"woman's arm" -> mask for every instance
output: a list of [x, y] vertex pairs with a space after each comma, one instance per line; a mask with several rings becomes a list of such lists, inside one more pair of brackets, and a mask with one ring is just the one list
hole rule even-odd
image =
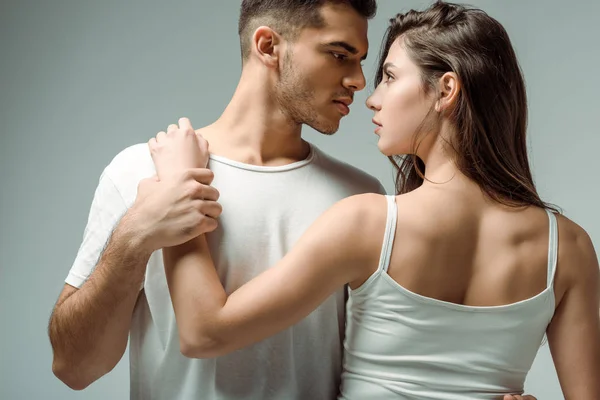
[[376, 267], [378, 253], [368, 249], [374, 242], [383, 238], [383, 223], [379, 238], [363, 234], [366, 222], [374, 219], [367, 215], [367, 205], [380, 200], [382, 210], [385, 204], [382, 195], [359, 195], [340, 201], [325, 213], [312, 225], [288, 254], [274, 266], [246, 284], [227, 297], [213, 264], [204, 235], [182, 246], [163, 250], [167, 280], [172, 299], [180, 335], [181, 351], [185, 356], [198, 358], [215, 357], [249, 345], [268, 337], [296, 323], [306, 316], [340, 287], [365, 275], [365, 265]]
[[589, 236], [580, 228], [568, 220], [563, 219], [566, 224], [560, 249], [564, 253], [559, 255], [559, 266], [556, 279], [565, 283], [566, 288], [547, 331], [551, 351], [565, 399], [590, 400], [600, 399], [600, 319], [598, 309], [600, 302], [600, 278], [598, 260]]
[[[386, 210], [383, 196], [373, 194], [356, 196], [340, 201], [324, 214], [312, 225], [288, 254], [273, 267], [240, 288], [228, 298], [217, 275], [205, 238], [201, 236], [183, 245], [163, 249], [166, 275], [178, 326], [182, 353], [191, 357], [212, 357], [232, 351], [268, 337], [294, 324], [307, 315], [335, 291], [347, 283], [362, 277], [366, 267], [377, 265], [386, 217], [378, 218], [369, 210]], [[149, 145], [159, 179], [170, 179], [186, 168], [205, 167], [208, 156], [208, 145], [201, 135], [194, 131], [188, 119], [182, 118], [178, 125], [170, 125], [167, 133], [161, 132]], [[206, 196], [219, 197], [206, 188]], [[379, 200], [381, 207], [372, 207]]]

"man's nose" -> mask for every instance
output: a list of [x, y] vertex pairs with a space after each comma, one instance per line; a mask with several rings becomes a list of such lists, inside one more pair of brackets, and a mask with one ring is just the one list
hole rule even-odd
[[353, 73], [345, 78], [343, 83], [345, 87], [353, 91], [353, 92], [360, 91], [364, 89], [366, 85], [366, 80], [361, 66], [357, 67], [359, 68], [354, 69]]

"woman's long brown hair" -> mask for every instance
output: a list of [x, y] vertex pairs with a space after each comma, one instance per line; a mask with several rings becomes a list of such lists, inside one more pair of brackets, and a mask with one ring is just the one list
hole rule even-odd
[[[507, 33], [500, 23], [481, 10], [468, 8], [460, 5], [438, 1], [424, 11], [411, 11], [400, 14], [390, 20], [390, 25], [384, 38], [376, 80], [376, 86], [383, 78], [383, 65], [392, 44], [400, 38], [411, 60], [420, 68], [425, 91], [435, 90], [438, 80], [447, 72], [454, 72], [458, 77], [461, 88], [456, 106], [451, 116], [456, 128], [457, 135], [450, 144], [454, 150], [456, 163], [461, 172], [477, 183], [489, 197], [505, 205], [516, 207], [532, 205], [560, 212], [555, 206], [543, 202], [537, 192], [529, 165], [526, 140], [527, 120], [527, 99], [523, 75]], [[398, 194], [409, 192], [422, 185], [426, 166], [414, 151], [411, 155], [389, 157], [397, 171], [396, 190]]]

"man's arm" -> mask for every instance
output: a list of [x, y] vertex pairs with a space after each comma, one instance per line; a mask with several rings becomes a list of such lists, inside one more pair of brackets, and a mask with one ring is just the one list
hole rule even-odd
[[[113, 368], [121, 358], [126, 347], [132, 314], [143, 280], [147, 262], [153, 251], [163, 247], [181, 244], [203, 233], [214, 230], [217, 226], [216, 220], [221, 210], [219, 204], [207, 198], [215, 198], [214, 191], [209, 185], [212, 179], [211, 171], [198, 169], [179, 169], [177, 174], [171, 175], [169, 180], [161, 182], [154, 178], [143, 180], [139, 185], [136, 199], [132, 207], [128, 210], [118, 192], [108, 177], [102, 177], [94, 198], [83, 244], [74, 269], [76, 278], [66, 281], [75, 285], [80, 276], [88, 277], [79, 289], [67, 283], [60, 295], [50, 319], [48, 332], [54, 353], [53, 370], [56, 376], [73, 389], [83, 389]], [[118, 217], [127, 209], [123, 218]]]
[[132, 312], [141, 286], [150, 252], [142, 250], [132, 226], [135, 222], [129, 214], [125, 216], [113, 233], [93, 273], [80, 289], [66, 284], [57, 302], [51, 317], [48, 330], [51, 343], [54, 353], [52, 368], [55, 375], [72, 389], [81, 390], [114, 368], [123, 355], [127, 344]]

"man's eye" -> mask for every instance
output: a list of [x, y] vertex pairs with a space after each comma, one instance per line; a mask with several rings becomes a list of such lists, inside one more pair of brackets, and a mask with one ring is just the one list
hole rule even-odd
[[345, 61], [347, 58], [347, 56], [343, 54], [337, 53], [332, 53], [333, 57], [340, 61]]

